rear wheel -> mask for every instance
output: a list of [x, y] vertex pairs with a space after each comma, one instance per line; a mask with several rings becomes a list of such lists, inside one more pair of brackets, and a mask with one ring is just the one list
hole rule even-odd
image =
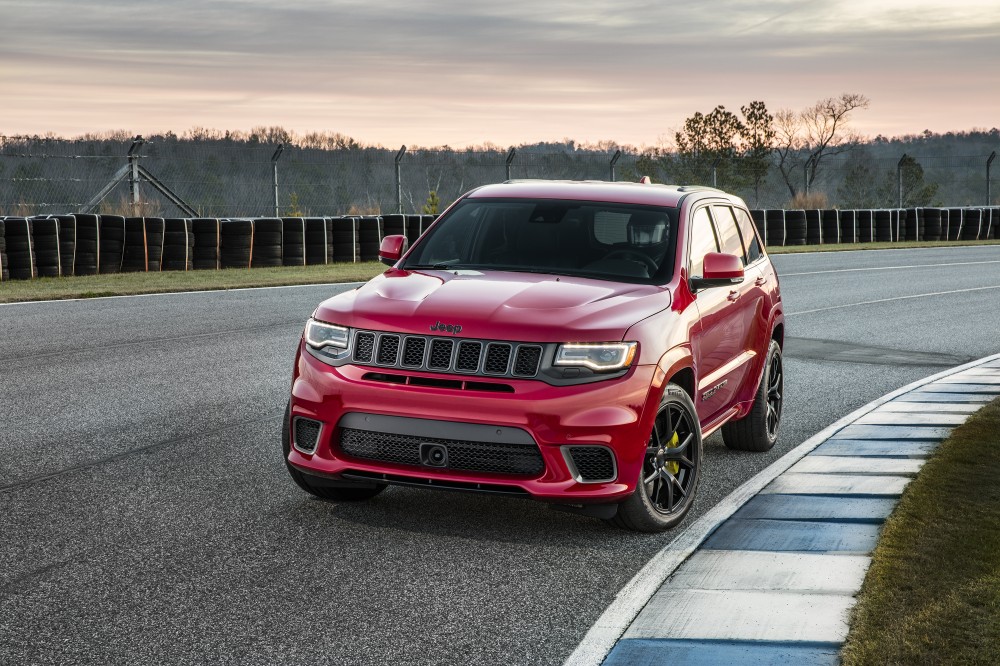
[[369, 499], [381, 493], [388, 486], [384, 484], [359, 485], [355, 484], [341, 484], [334, 481], [311, 476], [300, 471], [288, 462], [288, 458], [290, 451], [290, 403], [286, 408], [282, 425], [282, 443], [283, 457], [289, 474], [295, 483], [303, 490], [319, 498], [337, 501], [361, 501]]
[[621, 528], [646, 532], [658, 532], [673, 528], [681, 522], [692, 505], [699, 480], [703, 450], [700, 424], [691, 398], [679, 385], [668, 384], [660, 404], [649, 439], [636, 489], [632, 495], [619, 505], [618, 512], [609, 522]]
[[722, 428], [723, 439], [726, 446], [734, 450], [762, 452], [771, 449], [776, 441], [782, 412], [783, 398], [783, 372], [781, 348], [775, 340], [771, 340], [765, 363], [764, 372], [750, 413], [742, 419], [726, 423]]

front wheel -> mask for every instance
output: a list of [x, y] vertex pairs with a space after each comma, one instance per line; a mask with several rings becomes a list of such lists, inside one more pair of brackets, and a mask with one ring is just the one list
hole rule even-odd
[[735, 450], [761, 452], [770, 450], [776, 441], [782, 412], [784, 390], [781, 348], [775, 340], [771, 340], [765, 362], [764, 372], [750, 413], [741, 419], [726, 423], [722, 428], [723, 441], [728, 448]]
[[639, 479], [634, 493], [618, 506], [618, 514], [608, 522], [625, 529], [646, 532], [658, 532], [672, 528], [681, 523], [692, 504], [699, 481], [703, 452], [700, 424], [691, 397], [679, 386], [668, 383], [657, 412], [645, 453]]

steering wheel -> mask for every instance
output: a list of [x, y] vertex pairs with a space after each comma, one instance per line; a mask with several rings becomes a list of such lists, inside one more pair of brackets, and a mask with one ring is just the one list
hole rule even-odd
[[647, 273], [651, 277], [659, 268], [655, 261], [645, 254], [639, 251], [628, 249], [617, 249], [606, 255], [604, 259], [612, 259], [617, 257], [643, 264], [647, 267]]

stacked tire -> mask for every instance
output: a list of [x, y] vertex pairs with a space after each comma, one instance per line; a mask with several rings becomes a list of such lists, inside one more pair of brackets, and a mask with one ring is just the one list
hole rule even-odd
[[99, 273], [100, 245], [100, 217], [92, 214], [78, 214], [74, 216], [76, 223], [76, 254], [74, 266], [74, 275], [93, 275]]
[[192, 267], [196, 270], [217, 270], [220, 266], [219, 250], [220, 246], [221, 226], [220, 220], [216, 218], [195, 218], [190, 220], [190, 230], [194, 240]]
[[383, 236], [382, 229], [382, 218], [379, 216], [363, 216], [359, 221], [359, 229], [358, 233], [359, 241], [359, 256], [361, 261], [377, 261], [379, 247]]
[[806, 210], [789, 210], [785, 212], [785, 239], [784, 244], [790, 246], [796, 246], [805, 245], [807, 241], [806, 228]]
[[61, 275], [59, 232], [59, 220], [53, 217], [30, 218], [31, 235], [35, 260], [35, 269], [37, 277], [57, 277]]
[[979, 209], [965, 209], [963, 215], [963, 223], [960, 236], [960, 240], [979, 240], [982, 229], [983, 210]]
[[249, 268], [252, 256], [253, 228], [253, 221], [249, 219], [230, 219], [220, 221], [220, 236], [219, 257], [221, 269], [232, 268]]
[[350, 216], [348, 217], [332, 218], [331, 236], [334, 249], [333, 260], [337, 262], [355, 262], [359, 261], [360, 247], [358, 241], [359, 218]]
[[0, 218], [0, 281], [5, 281], [10, 279], [8, 264], [8, 259], [6, 249], [6, 222], [5, 218]]
[[805, 244], [812, 245], [818, 245], [823, 242], [822, 223], [822, 211], [817, 209], [809, 209], [804, 211], [806, 219], [806, 227]]
[[874, 240], [878, 242], [891, 242], [894, 240], [893, 233], [893, 211], [886, 209], [881, 209], [873, 211], [874, 235]]
[[857, 231], [858, 225], [856, 210], [841, 210], [839, 213], [840, 239], [842, 243], [854, 243], [858, 242], [858, 235]]
[[841, 243], [839, 217], [839, 211], [835, 209], [827, 209], [822, 211], [822, 235], [824, 243]]
[[305, 218], [305, 261], [307, 265], [324, 265], [330, 263], [333, 258], [333, 248], [332, 235], [333, 221], [329, 218]]
[[942, 227], [941, 210], [937, 208], [924, 208], [920, 209], [922, 226], [922, 240], [931, 241], [939, 241], [942, 237]]
[[33, 240], [31, 232], [31, 225], [27, 219], [22, 217], [8, 217], [5, 221], [5, 230], [6, 248], [9, 265], [9, 275], [11, 279], [30, 279], [37, 276], [36, 260]]
[[786, 238], [785, 223], [785, 210], [766, 210], [765, 215], [764, 238], [766, 246], [781, 246], [785, 245]]
[[251, 258], [251, 267], [278, 267], [283, 265], [283, 224], [280, 218], [258, 218], [253, 220], [253, 244]]
[[283, 266], [302, 266], [306, 264], [305, 254], [306, 240], [304, 219], [299, 217], [280, 218], [283, 224]]
[[168, 218], [163, 220], [163, 237], [160, 270], [165, 271], [187, 271], [193, 269], [193, 259], [196, 239], [192, 231], [192, 220], [181, 218]]
[[164, 236], [164, 220], [160, 218], [129, 217], [125, 219], [125, 234], [122, 264], [122, 272], [136, 272], [159, 271], [162, 260]]
[[963, 209], [957, 208], [953, 208], [948, 210], [948, 240], [959, 240], [961, 236], [963, 229], [964, 218]]
[[125, 222], [124, 216], [110, 215], [100, 215], [100, 224], [99, 272], [103, 274], [120, 273], [124, 252]]
[[58, 220], [59, 228], [59, 246], [60, 260], [61, 264], [60, 268], [62, 276], [70, 276], [75, 275], [77, 227], [76, 217], [72, 215], [59, 215], [54, 217]]

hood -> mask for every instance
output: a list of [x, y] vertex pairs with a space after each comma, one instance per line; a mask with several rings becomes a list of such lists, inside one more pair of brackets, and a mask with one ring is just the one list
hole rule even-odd
[[595, 341], [621, 340], [627, 329], [638, 321], [670, 307], [670, 292], [660, 286], [627, 284], [583, 278], [511, 272], [443, 271], [407, 271], [392, 269], [355, 290], [338, 295], [322, 303], [313, 315], [320, 320], [357, 328], [419, 334], [536, 342]]

